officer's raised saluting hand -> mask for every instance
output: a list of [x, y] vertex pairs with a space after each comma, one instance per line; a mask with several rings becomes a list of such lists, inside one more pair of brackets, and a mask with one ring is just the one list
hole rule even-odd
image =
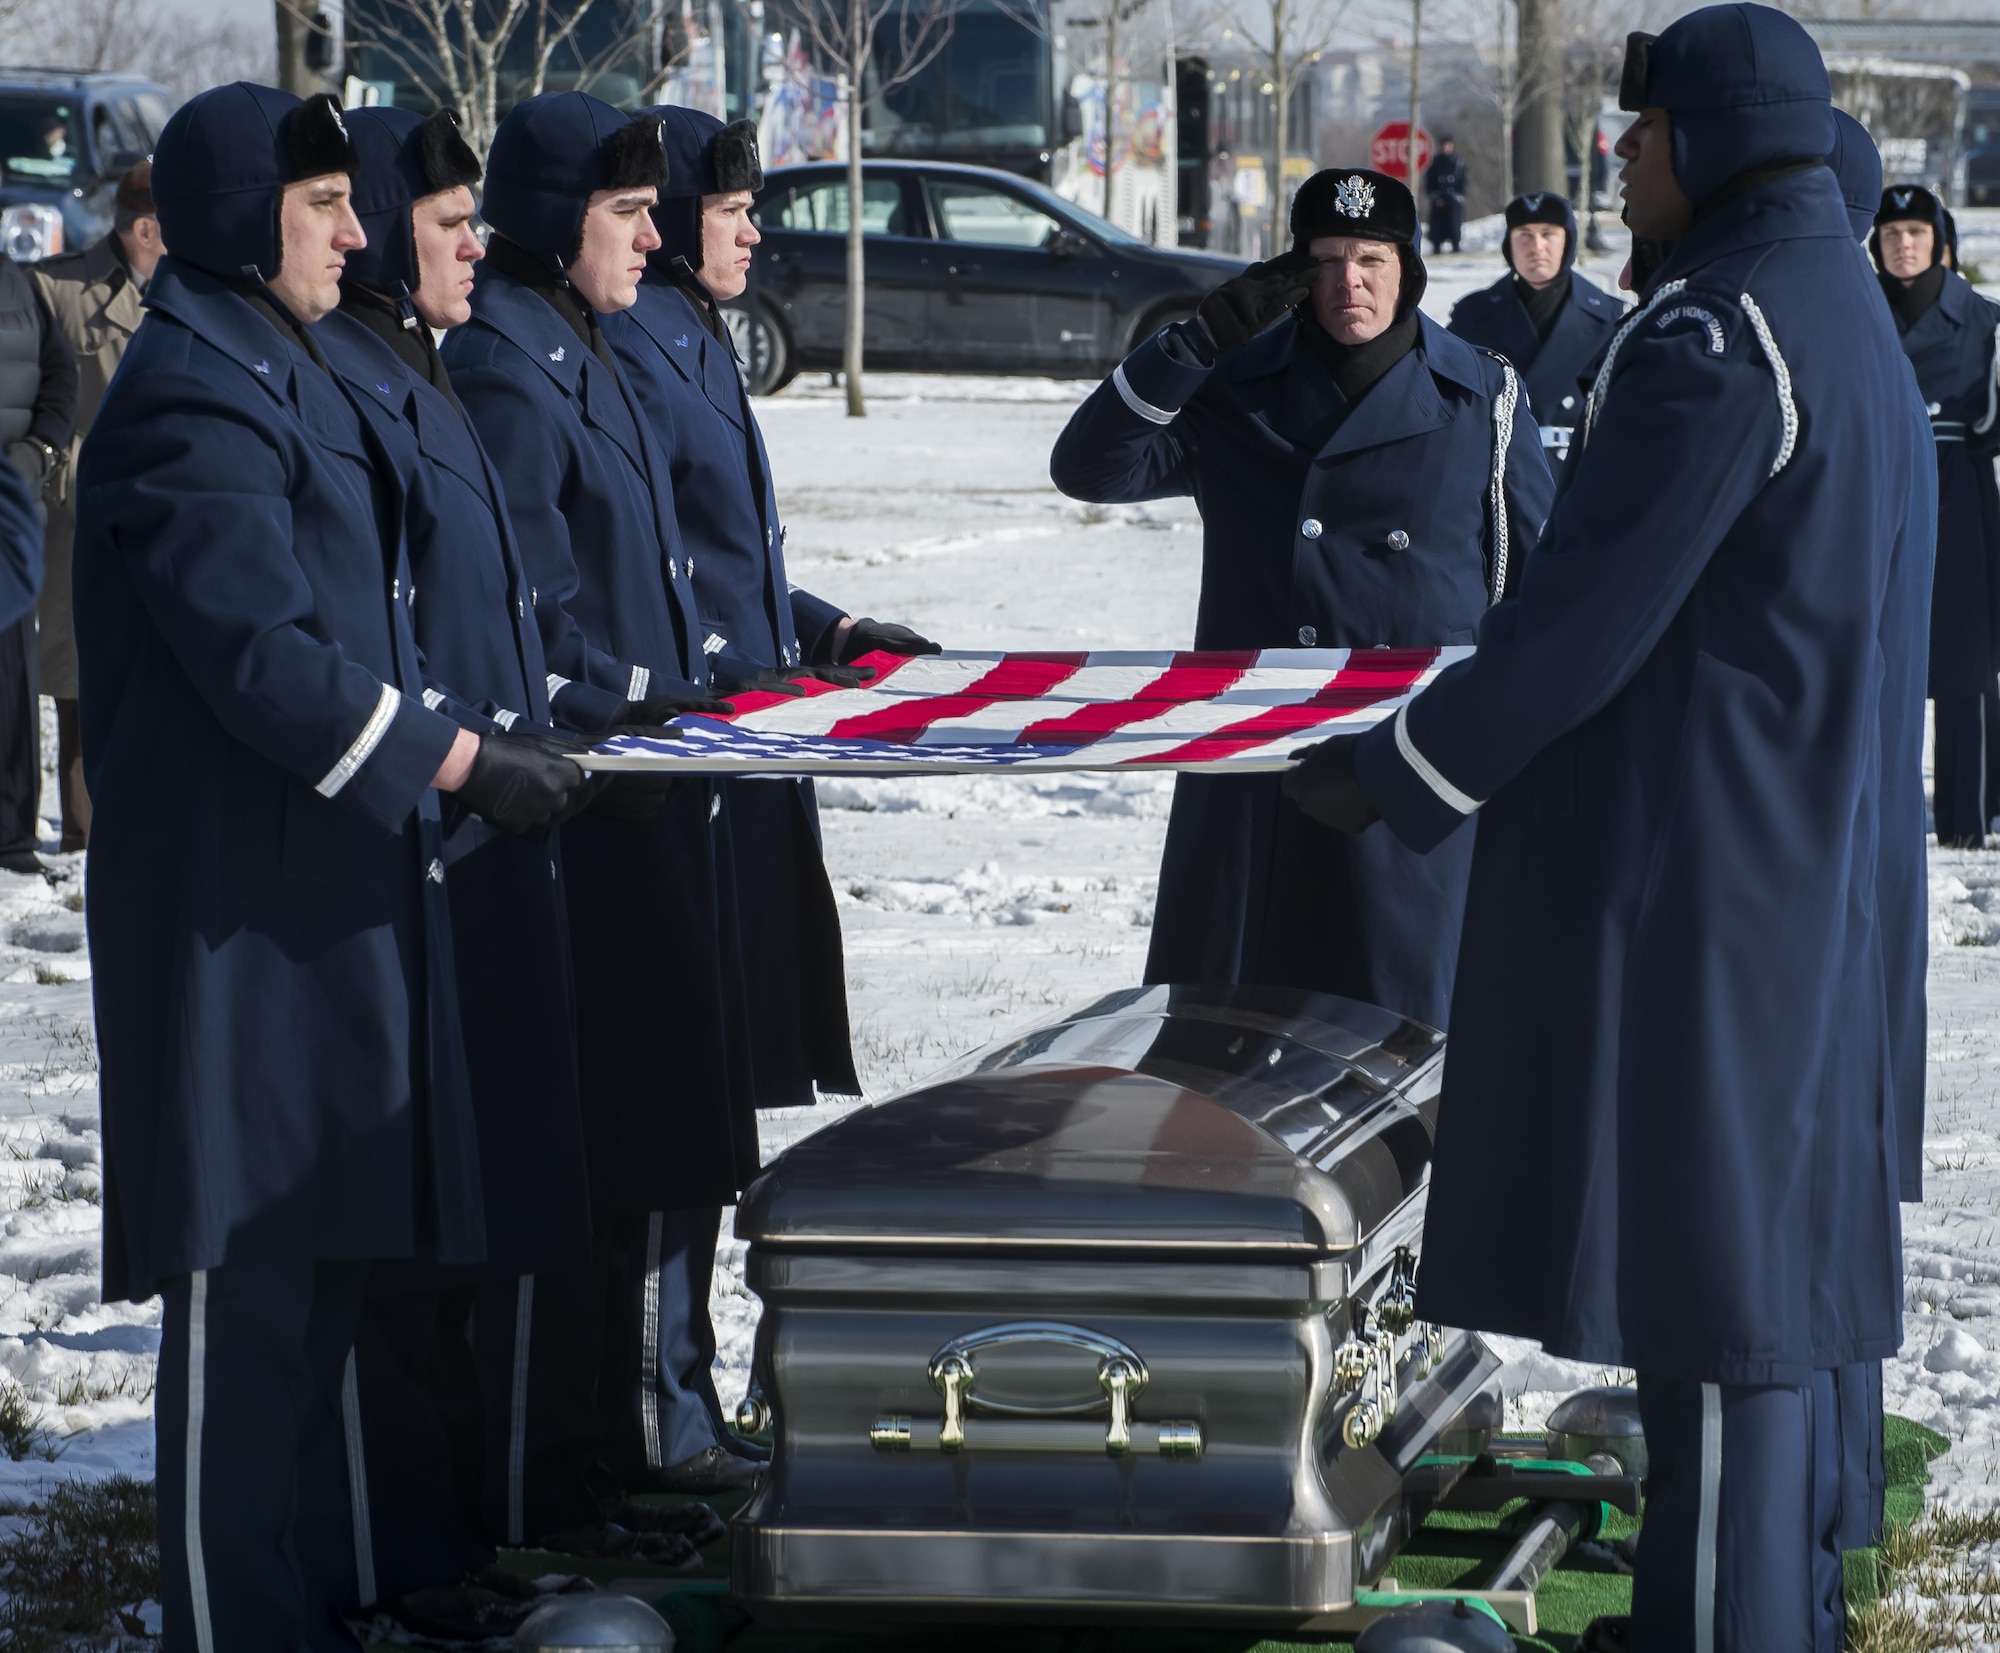
[[940, 645], [904, 626], [863, 617], [843, 621], [837, 635], [834, 652], [837, 662], [846, 665], [870, 652], [882, 652], [902, 656], [911, 656], [942, 653]]
[[1358, 736], [1346, 733], [1294, 752], [1299, 764], [1285, 774], [1280, 783], [1282, 792], [1307, 816], [1340, 832], [1359, 833], [1381, 818], [1364, 793], [1355, 774], [1354, 749]]
[[1206, 295], [1195, 312], [1220, 355], [1237, 350], [1297, 306], [1310, 291], [1318, 265], [1304, 246], [1298, 246], [1272, 259], [1255, 264]]
[[[590, 778], [575, 756], [588, 751], [591, 743], [533, 730], [502, 730], [475, 737], [477, 749], [457, 786], [443, 786], [464, 809], [502, 831], [517, 834], [541, 828], [564, 817], [590, 785]], [[441, 786], [454, 766], [449, 757], [440, 777]], [[467, 737], [463, 731], [453, 757]]]

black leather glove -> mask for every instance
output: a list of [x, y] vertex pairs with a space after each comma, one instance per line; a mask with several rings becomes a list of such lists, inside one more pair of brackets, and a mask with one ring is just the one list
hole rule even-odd
[[808, 665], [788, 668], [763, 668], [753, 678], [732, 687], [731, 693], [765, 692], [796, 697], [805, 695], [804, 683], [811, 680], [822, 681], [843, 689], [856, 688], [876, 675], [873, 668], [848, 665]]
[[1197, 316], [1205, 326], [1219, 355], [1242, 347], [1300, 303], [1309, 293], [1318, 265], [1304, 248], [1295, 248], [1277, 257], [1254, 265], [1209, 293], [1197, 307]]
[[452, 795], [463, 809], [505, 832], [515, 835], [540, 828], [559, 820], [589, 779], [573, 755], [588, 751], [590, 743], [532, 730], [502, 730], [481, 736], [479, 749], [465, 783]]
[[904, 626], [863, 617], [855, 620], [838, 649], [837, 662], [844, 665], [867, 653], [877, 651], [903, 656], [910, 656], [942, 653], [941, 646]]
[[1355, 771], [1354, 751], [1358, 736], [1344, 733], [1293, 754], [1301, 761], [1281, 778], [1281, 791], [1308, 817], [1344, 833], [1357, 834], [1381, 818], [1362, 790]]
[[675, 694], [660, 694], [630, 703], [619, 711], [616, 732], [631, 733], [639, 731], [623, 727], [627, 725], [659, 725], [678, 715], [727, 714], [734, 709], [727, 700], [712, 697]]
[[[592, 777], [593, 787], [576, 812], [590, 814], [593, 818], [627, 824], [643, 824], [656, 818], [683, 777], [655, 772], [602, 771]], [[622, 720], [599, 736], [600, 741], [623, 736], [673, 740], [686, 738], [681, 728]], [[634, 703], [633, 711], [644, 710], [651, 702]]]

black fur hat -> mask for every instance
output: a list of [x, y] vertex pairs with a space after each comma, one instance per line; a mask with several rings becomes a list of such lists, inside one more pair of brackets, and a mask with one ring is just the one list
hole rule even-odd
[[418, 135], [418, 155], [425, 194], [434, 194], [458, 187], [475, 187], [483, 176], [480, 160], [461, 135], [459, 115], [450, 107], [440, 107], [425, 118]]
[[1419, 226], [1414, 196], [1404, 182], [1377, 171], [1351, 168], [1329, 168], [1312, 175], [1299, 189], [1292, 204], [1290, 223], [1294, 247], [1305, 247], [1318, 237], [1347, 237], [1391, 243], [1396, 247], [1403, 275], [1397, 313], [1399, 321], [1418, 305], [1429, 279], [1418, 249]]
[[1879, 207], [1873, 221], [1875, 228], [1868, 241], [1868, 249], [1879, 270], [1882, 266], [1879, 229], [1887, 223], [1907, 221], [1929, 225], [1933, 231], [1931, 262], [1933, 266], [1943, 263], [1946, 241], [1945, 212], [1937, 196], [1921, 185], [1893, 185], [1883, 190]]
[[361, 165], [337, 100], [329, 93], [317, 93], [302, 102], [284, 117], [280, 125], [290, 183], [335, 173], [355, 174]]
[[[1537, 191], [1518, 196], [1508, 203], [1504, 212], [1505, 228], [1509, 231], [1533, 223], [1546, 224], [1563, 229], [1565, 236], [1565, 247], [1562, 268], [1568, 269], [1574, 260], [1576, 247], [1576, 222], [1574, 212], [1567, 198], [1553, 191]], [[1511, 270], [1513, 264], [1511, 240], [1503, 238], [1502, 251]]]
[[763, 177], [755, 122], [745, 119], [726, 125], [708, 112], [664, 104], [642, 112], [641, 117], [658, 120], [672, 182], [662, 188], [652, 216], [664, 242], [649, 258], [655, 268], [670, 275], [677, 261], [684, 261], [691, 272], [701, 270], [704, 260], [701, 229], [701, 201], [704, 196], [762, 189]]
[[668, 181], [668, 167], [657, 117], [634, 117], [584, 92], [564, 91], [523, 100], [501, 121], [489, 150], [482, 213], [494, 230], [528, 251], [552, 271], [561, 271], [577, 251], [586, 204], [594, 191], [664, 187]]
[[657, 116], [643, 114], [637, 116], [613, 133], [607, 144], [605, 153], [606, 175], [601, 188], [613, 190], [644, 188], [665, 189], [670, 178], [661, 124]]

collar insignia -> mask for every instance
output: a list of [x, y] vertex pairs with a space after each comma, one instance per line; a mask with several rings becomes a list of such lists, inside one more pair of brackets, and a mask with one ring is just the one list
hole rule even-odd
[[552, 362], [561, 363], [565, 358], [565, 348], [560, 346], [549, 354], [549, 358]]
[[253, 365], [253, 370], [261, 374], [268, 376], [270, 372], [270, 365], [267, 358], [259, 361]]
[[689, 337], [685, 332], [674, 341], [677, 347], [686, 348], [689, 344]]
[[1372, 184], [1359, 176], [1339, 180], [1336, 186], [1334, 203], [1337, 211], [1350, 218], [1364, 218], [1372, 212], [1375, 192]]
[[392, 394], [391, 386], [388, 383], [378, 382], [377, 387], [378, 391], [386, 397]]

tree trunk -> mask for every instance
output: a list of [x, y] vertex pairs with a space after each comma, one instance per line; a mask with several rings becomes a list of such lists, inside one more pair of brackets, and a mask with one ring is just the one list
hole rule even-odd
[[280, 87], [296, 96], [306, 97], [323, 89], [317, 75], [306, 65], [305, 48], [309, 31], [306, 18], [293, 8], [292, 0], [275, 0], [275, 13], [277, 56], [277, 76]]
[[865, 277], [863, 222], [864, 201], [862, 147], [863, 76], [866, 65], [866, 41], [863, 0], [850, 0], [848, 11], [849, 82], [848, 91], [848, 201], [846, 311], [843, 362], [848, 416], [864, 417], [867, 412], [863, 392]]
[[1272, 38], [1271, 65], [1274, 93], [1275, 124], [1270, 185], [1270, 240], [1265, 252], [1266, 259], [1277, 256], [1283, 251], [1286, 208], [1284, 179], [1288, 134], [1288, 102], [1286, 32], [1288, 25], [1287, 0], [1272, 0]]
[[1107, 221], [1116, 222], [1113, 213], [1116, 155], [1116, 73], [1119, 0], [1110, 0], [1107, 16], [1107, 52], [1106, 56], [1104, 133], [1105, 155], [1103, 215]]
[[1557, 0], [1519, 0], [1518, 49], [1521, 105], [1517, 131], [1519, 147], [1516, 184], [1519, 191], [1567, 193], [1563, 137], [1563, 81], [1559, 40]]
[[[1418, 162], [1420, 121], [1422, 0], [1412, 0], [1411, 66], [1407, 122], [1406, 179], [1413, 198], [1419, 198], [1420, 178]], [[1422, 237], [1420, 232], [1418, 242], [1421, 249]]]

